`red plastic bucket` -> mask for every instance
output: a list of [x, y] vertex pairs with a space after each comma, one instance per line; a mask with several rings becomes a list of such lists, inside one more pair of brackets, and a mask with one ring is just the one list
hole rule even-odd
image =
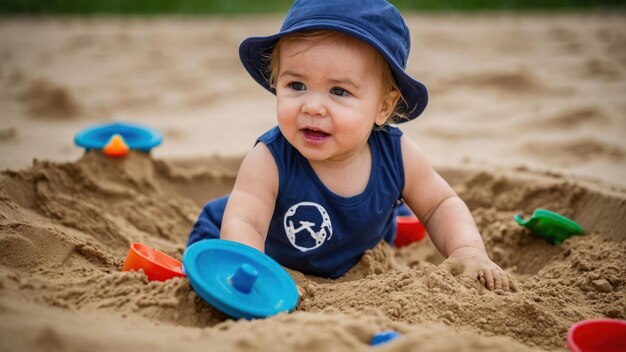
[[394, 242], [395, 247], [402, 247], [417, 241], [422, 240], [426, 236], [426, 232], [425, 228], [419, 220], [414, 216], [396, 216], [397, 225], [397, 229], [396, 238]]
[[122, 271], [138, 271], [142, 268], [150, 281], [164, 281], [176, 277], [182, 277], [186, 276], [182, 270], [182, 263], [168, 255], [154, 248], [138, 242], [131, 243], [131, 245], [125, 262]]
[[614, 319], [591, 319], [578, 322], [571, 326], [567, 334], [567, 341], [568, 347], [571, 352], [593, 352], [597, 351], [608, 352], [622, 352], [626, 351], [626, 321]]

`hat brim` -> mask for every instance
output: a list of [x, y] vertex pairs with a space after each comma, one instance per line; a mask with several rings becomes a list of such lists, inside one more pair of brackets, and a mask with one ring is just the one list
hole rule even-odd
[[251, 37], [244, 40], [240, 45], [239, 50], [240, 60], [253, 79], [270, 92], [276, 94], [275, 89], [269, 85], [268, 58], [276, 42], [283, 36], [290, 33], [312, 30], [335, 30], [352, 36], [369, 44], [381, 53], [388, 63], [394, 77], [404, 99], [399, 102], [401, 111], [406, 118], [394, 121], [396, 123], [406, 122], [419, 116], [424, 110], [428, 102], [428, 92], [425, 85], [409, 76], [401, 66], [394, 60], [394, 56], [373, 36], [367, 36], [363, 34], [364, 30], [358, 27], [342, 21], [327, 21], [324, 25], [315, 20], [301, 21], [297, 25], [273, 35], [262, 37]]

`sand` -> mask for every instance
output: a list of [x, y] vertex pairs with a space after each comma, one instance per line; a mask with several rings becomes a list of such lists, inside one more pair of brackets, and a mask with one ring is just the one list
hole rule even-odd
[[[334, 281], [289, 272], [304, 292], [295, 312], [252, 321], [230, 319], [198, 298], [186, 278], [150, 283], [142, 272], [120, 272], [130, 243], [140, 241], [181, 259], [188, 233], [204, 201], [229, 192], [242, 157], [258, 135], [274, 125], [274, 101], [248, 77], [237, 60], [237, 44], [246, 36], [272, 33], [280, 25], [280, 17], [168, 19], [62, 18], [1, 20], [0, 25], [0, 193], [0, 351], [219, 350], [366, 351], [374, 333], [392, 328], [403, 337], [377, 349], [384, 351], [548, 351], [565, 349], [565, 334], [572, 324], [583, 319], [603, 317], [626, 319], [626, 118], [626, 21], [623, 15], [599, 14], [502, 14], [406, 16], [412, 31], [413, 49], [407, 70], [430, 86], [431, 104], [423, 116], [401, 128], [418, 143], [471, 209], [491, 257], [518, 281], [518, 292], [489, 291], [437, 267], [443, 259], [428, 239], [396, 250], [383, 243], [369, 252], [346, 276]], [[161, 130], [165, 143], [150, 154], [135, 152], [122, 159], [110, 159], [97, 152], [86, 153], [72, 145], [73, 135], [84, 126], [118, 120], [144, 123]], [[575, 219], [587, 232], [555, 246], [531, 235], [512, 220], [515, 213], [527, 216], [541, 206]]]

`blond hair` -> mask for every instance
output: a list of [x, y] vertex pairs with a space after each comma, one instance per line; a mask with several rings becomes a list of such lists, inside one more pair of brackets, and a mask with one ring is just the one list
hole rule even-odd
[[[328, 30], [312, 30], [287, 34], [281, 37], [273, 47], [271, 53], [267, 57], [267, 71], [269, 74], [267, 78], [269, 85], [275, 89], [279, 71], [280, 59], [280, 48], [283, 43], [294, 40], [303, 40], [311, 42], [312, 46], [316, 42], [323, 40], [336, 40], [348, 35], [340, 32]], [[375, 60], [381, 74], [381, 85], [383, 96], [395, 90], [399, 93], [399, 97], [396, 102], [393, 110], [388, 118], [386, 123], [390, 121], [396, 123], [404, 119], [408, 119], [407, 112], [402, 111], [400, 102], [404, 99], [388, 64], [380, 52], [374, 50], [376, 56]]]

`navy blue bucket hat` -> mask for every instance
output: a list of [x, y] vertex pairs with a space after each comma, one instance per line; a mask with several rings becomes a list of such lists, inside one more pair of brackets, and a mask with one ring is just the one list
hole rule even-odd
[[[240, 58], [244, 66], [253, 78], [266, 89], [275, 94], [275, 89], [269, 85], [269, 64], [268, 59], [277, 41], [286, 34], [313, 30], [333, 30], [350, 35], [367, 43], [379, 51], [387, 61], [403, 97], [403, 101], [400, 101], [402, 113], [411, 121], [422, 113], [428, 103], [428, 93], [425, 85], [409, 76], [405, 71], [410, 48], [410, 36], [409, 31], [399, 11], [385, 0], [296, 0], [288, 12], [279, 33], [264, 37], [249, 37], [242, 42], [239, 49]], [[394, 122], [400, 123], [408, 120], [402, 119]]]

